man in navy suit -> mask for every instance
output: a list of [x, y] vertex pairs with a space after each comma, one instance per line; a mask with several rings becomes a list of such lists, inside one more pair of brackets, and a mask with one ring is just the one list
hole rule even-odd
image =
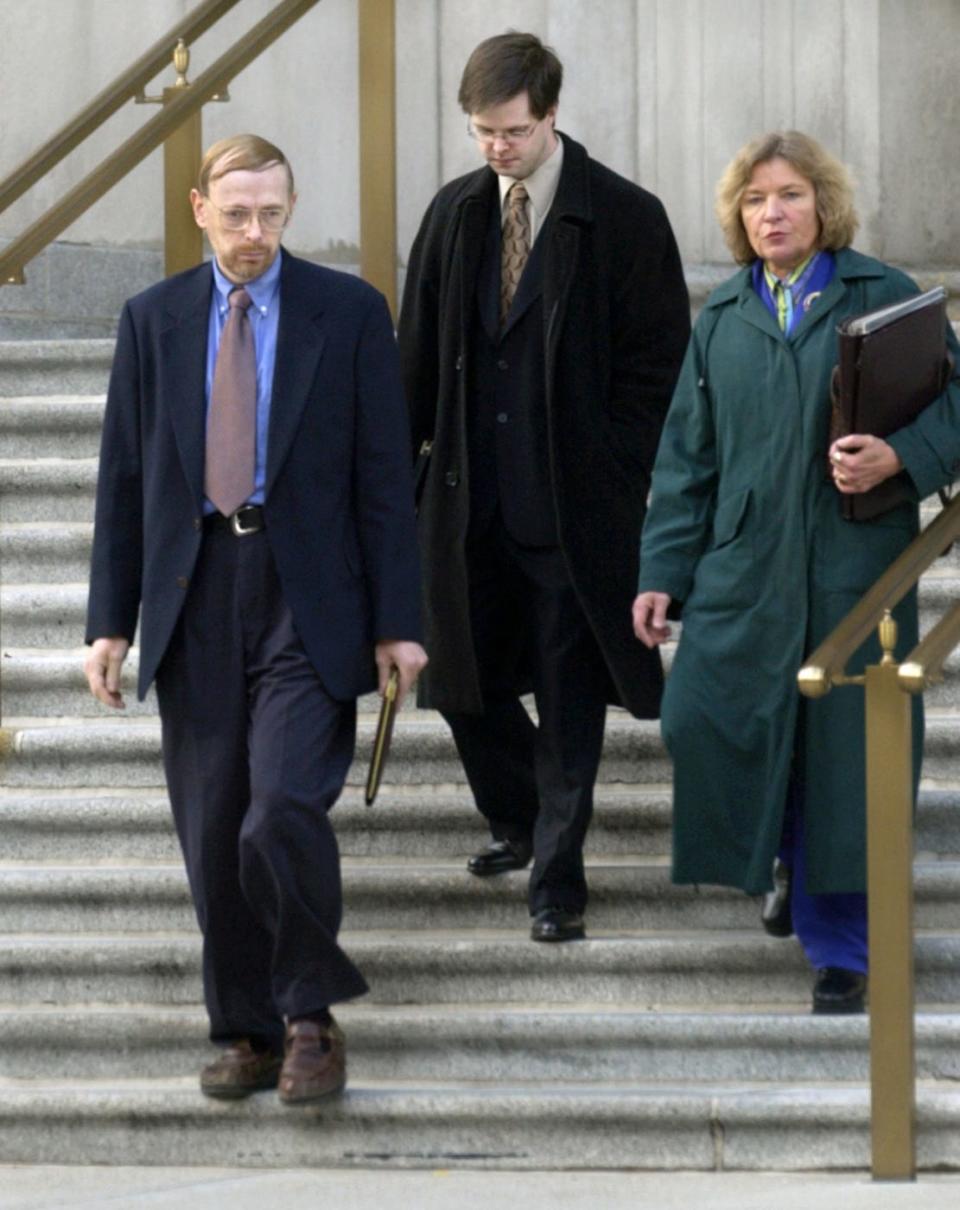
[[[120, 673], [140, 615], [139, 697], [156, 681], [167, 783], [203, 941], [203, 981], [212, 1039], [224, 1049], [200, 1074], [203, 1093], [227, 1099], [277, 1085], [285, 1103], [310, 1101], [339, 1089], [346, 1082], [343, 1038], [329, 1005], [364, 993], [365, 980], [337, 943], [342, 908], [338, 849], [327, 815], [341, 792], [354, 750], [357, 698], [398, 670], [402, 697], [423, 667], [408, 430], [391, 319], [382, 296], [360, 280], [294, 258], [279, 247], [296, 199], [291, 168], [281, 150], [255, 135], [218, 141], [205, 155], [191, 205], [215, 252], [213, 262], [170, 278], [127, 302], [121, 317], [103, 429], [88, 613], [86, 674], [92, 693], [106, 705], [121, 708]], [[211, 501], [212, 463], [227, 443], [209, 423], [218, 358], [231, 307], [243, 309], [247, 357], [248, 421], [249, 489], [227, 516]]]

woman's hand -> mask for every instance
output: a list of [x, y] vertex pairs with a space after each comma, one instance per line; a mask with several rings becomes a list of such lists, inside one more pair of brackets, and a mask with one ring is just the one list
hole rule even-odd
[[883, 439], [868, 435], [851, 434], [833, 442], [829, 450], [829, 459], [834, 482], [838, 490], [844, 494], [854, 494], [866, 492], [897, 473], [904, 467], [900, 458], [889, 444]]
[[634, 632], [637, 638], [649, 648], [653, 648], [659, 644], [669, 639], [671, 635], [671, 629], [666, 621], [666, 615], [672, 599], [670, 595], [665, 593], [649, 591], [637, 596], [634, 602], [632, 612]]

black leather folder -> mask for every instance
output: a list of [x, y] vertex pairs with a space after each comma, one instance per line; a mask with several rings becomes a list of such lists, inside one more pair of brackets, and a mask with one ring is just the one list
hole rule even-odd
[[[943, 392], [953, 364], [946, 351], [946, 290], [937, 288], [863, 315], [847, 318], [838, 325], [838, 363], [833, 375], [830, 441], [854, 433], [885, 437], [909, 423]], [[906, 474], [902, 472], [863, 494], [840, 495], [843, 516], [850, 520], [869, 520], [912, 496]]]

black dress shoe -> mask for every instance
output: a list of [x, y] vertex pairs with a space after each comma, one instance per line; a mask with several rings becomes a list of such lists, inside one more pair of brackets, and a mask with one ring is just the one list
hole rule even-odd
[[585, 938], [585, 927], [583, 918], [580, 914], [560, 908], [547, 908], [539, 911], [534, 915], [531, 930], [531, 937], [534, 941], [545, 942], [561, 942]]
[[480, 877], [493, 875], [526, 867], [532, 857], [532, 846], [526, 843], [507, 840], [498, 840], [490, 843], [487, 847], [468, 859], [467, 868], [470, 873]]
[[824, 1015], [854, 1014], [864, 1012], [867, 977], [862, 973], [837, 967], [826, 967], [818, 970], [813, 991], [813, 1013]]
[[761, 903], [761, 922], [767, 933], [777, 938], [786, 938], [793, 935], [793, 928], [791, 908], [791, 868], [778, 858], [773, 863], [773, 873], [774, 889], [763, 895]]

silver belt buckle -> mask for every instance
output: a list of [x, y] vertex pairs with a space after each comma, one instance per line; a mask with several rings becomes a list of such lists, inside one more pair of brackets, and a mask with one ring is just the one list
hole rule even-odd
[[[258, 521], [258, 511], [256, 506], [243, 506], [235, 511], [230, 518], [231, 531], [237, 536], [245, 536], [259, 532], [263, 527]], [[248, 527], [243, 525], [243, 514], [253, 514], [254, 524]]]

